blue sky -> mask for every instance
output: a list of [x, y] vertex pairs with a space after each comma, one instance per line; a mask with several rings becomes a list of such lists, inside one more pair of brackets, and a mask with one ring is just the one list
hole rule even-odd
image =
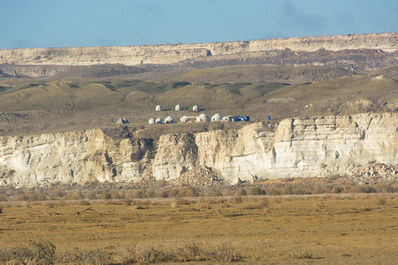
[[47, 47], [112, 46], [146, 45], [170, 43], [191, 43], [279, 38], [306, 36], [393, 32], [398, 32], [398, 0], [229, 0], [0, 0], [0, 49]]

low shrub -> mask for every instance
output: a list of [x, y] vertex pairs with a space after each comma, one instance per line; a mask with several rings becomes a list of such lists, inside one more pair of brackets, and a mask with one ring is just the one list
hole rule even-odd
[[379, 198], [377, 202], [377, 205], [385, 205], [387, 202], [387, 198], [381, 197], [383, 198]]
[[291, 252], [291, 256], [296, 259], [311, 259], [313, 258], [313, 254], [310, 252], [306, 250], [300, 249], [296, 249]]
[[232, 245], [225, 243], [212, 248], [211, 249], [205, 248], [201, 242], [190, 242], [170, 249], [158, 249], [152, 246], [143, 246], [145, 245], [134, 246], [125, 250], [125, 254], [122, 258], [122, 263], [138, 263], [142, 264], [153, 263], [180, 262], [184, 262], [215, 261], [225, 263], [235, 262], [241, 260], [241, 255], [236, 252]]
[[192, 203], [188, 200], [179, 198], [179, 199], [174, 200], [171, 204], [171, 207], [174, 208], [180, 205], [189, 205]]
[[199, 195], [199, 194], [198, 190], [194, 187], [188, 186], [189, 187], [185, 187], [179, 190], [178, 194], [175, 196], [179, 198], [184, 197], [198, 197]]
[[6, 250], [0, 250], [0, 263], [4, 264], [10, 262], [13, 264], [37, 264], [39, 265], [54, 264], [55, 256], [55, 249], [56, 249], [55, 245], [48, 241], [41, 241], [37, 242], [31, 242], [30, 247], [24, 246], [19, 246]]
[[205, 193], [205, 196], [215, 197], [219, 196], [223, 196], [223, 194], [220, 190], [216, 189], [209, 189], [211, 190], [207, 190]]
[[256, 186], [252, 188], [251, 188], [248, 194], [251, 195], [265, 195], [265, 191], [260, 188], [261, 187]]
[[88, 250], [81, 250], [77, 248], [76, 248], [72, 251], [70, 251], [62, 253], [58, 255], [56, 260], [60, 263], [79, 264], [86, 264], [101, 265], [110, 264], [111, 260], [111, 255], [105, 251], [100, 249]]
[[254, 204], [251, 204], [245, 207], [245, 208], [250, 210], [259, 209], [269, 209], [270, 205], [269, 207], [269, 201], [267, 200], [263, 200]]
[[174, 259], [174, 257], [172, 254], [162, 250], [158, 250], [150, 246], [137, 245], [139, 246], [134, 246], [131, 248], [127, 249], [125, 254], [121, 261], [124, 263], [138, 263], [142, 264], [151, 263], [157, 263], [170, 261]]
[[227, 243], [223, 243], [222, 245], [217, 245], [216, 249], [210, 253], [211, 260], [215, 260], [216, 261], [225, 263], [236, 262], [241, 260], [241, 255], [237, 253], [231, 244]]

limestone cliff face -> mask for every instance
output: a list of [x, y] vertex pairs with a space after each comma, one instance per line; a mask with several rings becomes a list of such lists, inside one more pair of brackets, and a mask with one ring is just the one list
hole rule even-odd
[[254, 176], [265, 178], [328, 176], [340, 174], [349, 174], [358, 167], [365, 166], [372, 162], [394, 165], [398, 164], [398, 114], [385, 113], [383, 114], [361, 114], [349, 116], [333, 116], [287, 119], [283, 120], [274, 128], [262, 123], [250, 124], [237, 131], [218, 130], [193, 134], [179, 134], [163, 135], [156, 141], [141, 139], [125, 139], [119, 142], [115, 142], [100, 130], [18, 137], [0, 137], [0, 185], [30, 186], [61, 182], [83, 184], [94, 180], [116, 182], [134, 181], [146, 177], [153, 177], [159, 180], [172, 180], [187, 176], [195, 178], [195, 172], [201, 168], [210, 169], [228, 181], [249, 180]]
[[28, 186], [43, 185], [52, 183], [83, 184], [95, 180], [117, 182], [130, 181], [142, 176], [145, 169], [145, 162], [151, 149], [151, 142], [145, 141], [126, 139], [116, 144], [100, 130], [88, 130], [90, 131], [59, 133], [55, 134], [45, 134], [37, 136], [11, 137], [0, 137], [0, 185], [10, 184], [16, 186]]
[[306, 37], [283, 39], [260, 40], [243, 42], [238, 41], [234, 42], [225, 42], [194, 44], [158, 45], [119, 47], [90, 47], [68, 48], [44, 48], [26, 49], [0, 50], [0, 64], [35, 65], [67, 65], [71, 66], [84, 65], [113, 64], [135, 65], [144, 64], [171, 64], [207, 56], [250, 55], [258, 55], [262, 52], [268, 51], [289, 49], [295, 51], [302, 51], [311, 52], [323, 49], [334, 51], [338, 51], [348, 49], [372, 49], [381, 50], [387, 52], [393, 52], [398, 50], [398, 33], [385, 33], [381, 34], [339, 35], [338, 36]]

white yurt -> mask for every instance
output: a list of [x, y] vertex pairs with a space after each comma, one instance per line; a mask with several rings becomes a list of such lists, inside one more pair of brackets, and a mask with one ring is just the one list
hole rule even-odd
[[162, 111], [162, 106], [158, 105], [155, 107], [156, 112], [157, 111]]
[[222, 117], [218, 112], [217, 114], [213, 115], [211, 119], [212, 123], [213, 122], [221, 121]]
[[185, 116], [183, 116], [179, 119], [181, 120], [179, 121], [184, 123], [188, 121], [188, 117], [184, 115]]
[[167, 123], [165, 124], [170, 123], [174, 123], [175, 121], [175, 119], [173, 117], [169, 116], [164, 120], [164, 123]]
[[182, 109], [181, 105], [177, 104], [175, 107], [175, 111], [182, 111]]
[[194, 105], [196, 106], [193, 106], [192, 110], [196, 112], [200, 111], [199, 110], [199, 106], [198, 105]]
[[206, 122], [210, 121], [210, 117], [204, 114], [202, 114], [198, 116], [196, 120], [198, 122]]
[[149, 119], [148, 123], [149, 121], [149, 124], [154, 124], [155, 123], [155, 119], [154, 118], [150, 118], [152, 119]]
[[160, 118], [156, 118], [155, 120], [155, 124], [162, 124], [163, 120]]
[[222, 121], [228, 122], [232, 122], [233, 120], [233, 116], [226, 116], [222, 118]]

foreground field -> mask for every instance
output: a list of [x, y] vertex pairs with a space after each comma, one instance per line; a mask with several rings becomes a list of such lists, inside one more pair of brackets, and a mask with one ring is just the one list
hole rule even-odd
[[[165, 253], [175, 251], [180, 246], [196, 246], [207, 250], [214, 248], [214, 255], [226, 248], [234, 259], [228, 260], [219, 257], [216, 263], [237, 261], [241, 264], [385, 264], [395, 264], [398, 259], [398, 194], [344, 194], [340, 195], [270, 197], [262, 196], [215, 198], [138, 200], [131, 202], [122, 201], [68, 202], [17, 203], [7, 202], [3, 207], [0, 216], [0, 245], [3, 250], [40, 241], [51, 241], [56, 247], [56, 263], [62, 262], [61, 256], [70, 251], [97, 251], [110, 254], [106, 260], [110, 263], [120, 263], [135, 259], [128, 256], [138, 254], [130, 250], [135, 246], [145, 250]], [[190, 263], [215, 264], [209, 256]], [[170, 258], [170, 262], [183, 261]], [[160, 263], [167, 263], [168, 259], [163, 259]]]

